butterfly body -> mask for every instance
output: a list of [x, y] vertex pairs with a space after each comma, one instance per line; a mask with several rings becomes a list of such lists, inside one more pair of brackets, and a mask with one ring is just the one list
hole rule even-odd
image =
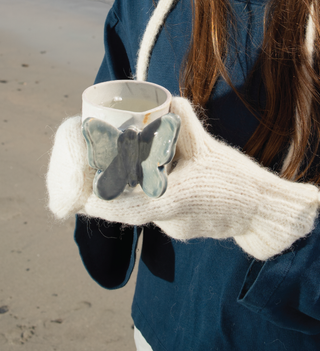
[[128, 128], [119, 136], [118, 143], [118, 158], [122, 164], [121, 168], [123, 171], [127, 180], [128, 185], [131, 187], [135, 187], [139, 182], [139, 174], [138, 170], [139, 166], [139, 145], [138, 138], [139, 140], [139, 135], [135, 129]]
[[155, 120], [148, 125], [141, 131], [132, 126], [122, 131], [103, 121], [93, 118], [89, 118], [84, 121], [82, 128], [88, 147], [88, 157], [89, 165], [98, 170], [94, 180], [93, 189], [96, 195], [101, 198], [107, 200], [112, 200], [121, 194], [127, 186], [134, 187], [139, 183], [147, 195], [151, 197], [159, 197], [164, 193], [167, 187], [167, 179], [164, 166], [171, 161], [175, 153], [175, 148], [180, 126], [180, 118], [173, 114], [168, 114]]

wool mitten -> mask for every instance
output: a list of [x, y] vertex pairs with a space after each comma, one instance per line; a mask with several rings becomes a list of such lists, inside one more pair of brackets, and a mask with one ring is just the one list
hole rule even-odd
[[92, 183], [94, 176], [96, 170], [89, 167], [87, 160], [87, 150], [85, 141], [81, 132], [81, 117], [77, 116], [65, 120], [57, 130], [52, 151], [46, 180], [49, 198], [49, 208], [55, 215], [59, 219], [64, 219], [74, 214], [83, 207], [92, 190]]
[[298, 239], [310, 233], [313, 228], [319, 205], [319, 189], [314, 185], [297, 183], [283, 179], [263, 167], [240, 151], [216, 139], [207, 133], [198, 119], [189, 101], [183, 98], [173, 98], [171, 111], [180, 116], [182, 125], [177, 145], [178, 163], [168, 178], [168, 189], [162, 197], [155, 199], [148, 198], [138, 186], [132, 193], [124, 193], [112, 201], [103, 201], [92, 193], [81, 212], [88, 216], [97, 217], [110, 221], [125, 223], [131, 225], [140, 225], [153, 222], [172, 238], [182, 240], [202, 237], [220, 239], [233, 237], [243, 250], [258, 259], [265, 260], [287, 249]]

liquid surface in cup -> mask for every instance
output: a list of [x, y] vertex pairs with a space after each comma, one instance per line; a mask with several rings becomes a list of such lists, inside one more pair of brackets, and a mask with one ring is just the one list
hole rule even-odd
[[157, 107], [158, 106], [157, 102], [144, 99], [132, 98], [127, 98], [115, 97], [112, 101], [106, 102], [102, 102], [101, 105], [105, 107], [108, 107], [120, 110], [123, 110], [135, 112], [143, 112]]

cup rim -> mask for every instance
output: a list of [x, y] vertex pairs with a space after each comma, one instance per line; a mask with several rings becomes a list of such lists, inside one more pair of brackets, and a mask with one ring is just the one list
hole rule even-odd
[[[86, 96], [90, 90], [94, 89], [94, 87], [95, 87], [107, 84], [110, 85], [114, 84], [118, 84], [121, 82], [132, 84], [146, 84], [160, 89], [165, 92], [166, 96], [166, 100], [160, 105], [154, 108], [138, 112], [129, 111], [134, 115], [141, 115], [141, 113], [151, 113], [156, 110], [161, 110], [162, 108], [170, 103], [172, 99], [172, 95], [169, 90], [162, 86], [158, 84], [150, 82], [145, 81], [131, 80], [111, 80], [109, 81], [102, 82], [95, 84], [94, 84], [85, 89], [82, 94], [82, 100], [87, 104], [100, 109], [104, 110], [108, 110], [119, 111], [119, 110], [114, 108], [101, 105], [90, 102], [86, 97]], [[128, 111], [130, 110], [125, 110]]]

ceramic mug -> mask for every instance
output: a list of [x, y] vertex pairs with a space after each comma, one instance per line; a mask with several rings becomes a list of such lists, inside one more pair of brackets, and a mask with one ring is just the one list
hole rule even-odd
[[97, 170], [94, 180], [93, 187], [94, 193], [103, 200], [112, 200], [123, 192], [133, 188], [140, 184], [145, 194], [151, 197], [159, 197], [165, 192], [167, 185], [166, 165], [170, 163], [175, 153], [175, 149], [180, 127], [180, 119], [177, 115], [169, 113], [172, 96], [169, 91], [163, 87], [152, 83], [129, 80], [120, 80], [96, 84], [86, 89], [82, 96], [82, 129], [88, 148], [88, 159], [89, 165]]

